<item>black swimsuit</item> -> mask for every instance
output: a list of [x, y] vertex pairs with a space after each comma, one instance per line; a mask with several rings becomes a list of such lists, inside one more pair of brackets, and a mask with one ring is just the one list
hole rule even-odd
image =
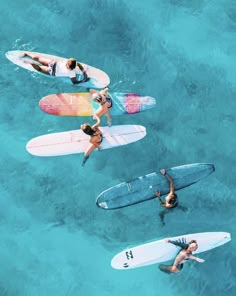
[[102, 133], [98, 134], [94, 133], [96, 134], [91, 135], [91, 137], [98, 136], [100, 135], [101, 139], [101, 141], [99, 142], [97, 142], [97, 144], [101, 144], [103, 140], [103, 136]]
[[56, 61], [51, 61], [53, 62], [50, 62], [48, 66], [49, 70], [48, 69], [49, 75], [54, 76], [55, 76], [56, 70]]
[[103, 103], [100, 104], [103, 105], [107, 102], [111, 104], [110, 105], [108, 108], [111, 108], [112, 106], [112, 98], [110, 96], [106, 96], [106, 101]]
[[176, 197], [172, 197], [169, 201], [169, 204], [171, 204], [172, 208], [176, 207], [178, 204], [178, 199]]

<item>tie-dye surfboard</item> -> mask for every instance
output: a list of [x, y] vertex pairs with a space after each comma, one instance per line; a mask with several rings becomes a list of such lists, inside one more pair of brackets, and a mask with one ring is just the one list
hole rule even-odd
[[[98, 109], [99, 105], [91, 99], [91, 94], [88, 92], [84, 92], [82, 93], [64, 93], [48, 95], [40, 100], [39, 105], [42, 110], [47, 113], [60, 116], [92, 116], [95, 110]], [[137, 94], [127, 93], [120, 93], [113, 92], [109, 93], [112, 101], [112, 106], [110, 110], [110, 115], [134, 114], [140, 112], [156, 107], [156, 101], [153, 97], [147, 96], [141, 96]]]

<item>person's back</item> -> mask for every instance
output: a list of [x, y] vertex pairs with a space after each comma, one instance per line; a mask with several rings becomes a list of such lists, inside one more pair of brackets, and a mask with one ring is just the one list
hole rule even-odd
[[198, 262], [203, 263], [205, 260], [202, 259], [194, 256], [193, 257], [192, 252], [197, 250], [198, 246], [198, 245], [196, 240], [192, 240], [187, 244], [182, 242], [174, 241], [173, 241], [169, 239], [164, 240], [168, 243], [174, 244], [176, 246], [180, 247], [181, 249], [177, 255], [173, 263], [173, 265], [164, 265], [162, 263], [159, 267], [160, 270], [166, 273], [177, 273], [181, 271], [185, 262], [190, 259]]
[[[88, 81], [89, 79], [88, 75], [87, 74], [82, 65], [73, 58], [71, 58], [66, 61], [61, 59], [57, 60], [57, 59], [53, 60], [49, 58], [43, 58], [39, 56], [34, 56], [27, 53], [23, 53], [22, 58], [26, 57], [30, 57], [33, 61], [37, 61], [39, 63], [35, 63], [31, 61], [26, 60], [25, 62], [30, 63], [34, 69], [40, 72], [48, 75], [62, 77], [66, 77], [70, 78], [73, 84], [77, 84]], [[77, 72], [79, 74], [81, 73], [82, 78], [81, 80], [77, 80], [76, 76]]]
[[178, 198], [176, 193], [175, 195], [174, 186], [174, 182], [172, 178], [167, 174], [165, 169], [161, 169], [163, 170], [160, 170], [161, 174], [167, 178], [169, 182], [170, 187], [170, 191], [168, 195], [166, 197], [164, 203], [161, 199], [161, 195], [159, 191], [156, 191], [155, 194], [158, 198], [162, 207], [167, 208], [172, 208], [176, 207], [178, 203]]
[[[67, 61], [61, 60], [57, 61], [56, 66], [55, 76], [67, 77], [72, 78], [76, 77], [76, 71], [79, 70], [77, 71], [81, 70], [77, 67], [76, 66], [76, 60], [72, 59], [70, 59]], [[68, 62], [71, 61], [73, 62]]]
[[99, 128], [100, 120], [98, 117], [98, 122], [94, 125], [92, 126], [86, 123], [82, 125], [81, 126], [81, 130], [86, 134], [90, 136], [89, 144], [86, 150], [85, 149], [84, 158], [82, 164], [82, 166], [84, 166], [89, 157], [90, 153], [97, 148], [98, 149], [100, 150], [101, 149], [101, 145], [103, 138], [102, 133]]
[[107, 118], [107, 122], [108, 126], [111, 126], [111, 118], [109, 110], [112, 106], [112, 99], [108, 93], [108, 87], [107, 87], [100, 91], [98, 91], [90, 88], [91, 98], [100, 105], [99, 107], [94, 114], [94, 119], [96, 119], [96, 120], [102, 116], [102, 115], [106, 114]]

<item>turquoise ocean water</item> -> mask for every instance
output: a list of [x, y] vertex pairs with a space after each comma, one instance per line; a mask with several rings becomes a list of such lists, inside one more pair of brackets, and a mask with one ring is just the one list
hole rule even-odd
[[[236, 294], [235, 277], [235, 211], [236, 139], [235, 134], [236, 82], [236, 4], [234, 0], [148, 0], [144, 1], [98, 0], [59, 0], [45, 1], [15, 0], [1, 1], [1, 56], [0, 89], [1, 97], [0, 120], [1, 157], [0, 218], [0, 295], [13, 296], [32, 295], [75, 296], [166, 295], [211, 296]], [[81, 168], [82, 154], [51, 158], [39, 158], [28, 154], [24, 147], [29, 139], [42, 134], [76, 129], [89, 118], [66, 118], [47, 115], [38, 108], [38, 101], [45, 95], [63, 92], [75, 92], [79, 90], [76, 86], [66, 84], [20, 69], [4, 57], [7, 50], [29, 50], [68, 57], [72, 56], [87, 64], [100, 68], [109, 74], [111, 81], [110, 87], [111, 91], [130, 92], [153, 96], [157, 99], [158, 108], [139, 114], [113, 118], [113, 124], [141, 124], [147, 128], [147, 136], [141, 141], [125, 146], [92, 154], [85, 167]], [[180, 203], [189, 209], [185, 214], [177, 209], [166, 216], [166, 225], [162, 226], [159, 217], [160, 207], [156, 200], [114, 211], [104, 211], [95, 205], [96, 196], [102, 191], [111, 186], [157, 170], [194, 162], [215, 163], [216, 172], [199, 183], [179, 192]], [[160, 272], [156, 265], [131, 270], [119, 271], [111, 268], [110, 263], [113, 256], [128, 246], [143, 243], [150, 240], [190, 233], [207, 231], [225, 231], [231, 233], [232, 241], [223, 246], [202, 254], [206, 263], [187, 262], [179, 275], [167, 275]]]

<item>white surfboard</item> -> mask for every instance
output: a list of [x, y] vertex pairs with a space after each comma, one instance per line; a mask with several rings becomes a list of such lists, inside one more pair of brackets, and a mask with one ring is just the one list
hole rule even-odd
[[[113, 258], [111, 262], [111, 266], [116, 269], [130, 269], [153, 264], [167, 261], [175, 258], [181, 248], [174, 245], [170, 243], [165, 242], [165, 239], [154, 241], [134, 247], [129, 248], [119, 253]], [[196, 240], [198, 244], [198, 249], [192, 254], [195, 254], [207, 251], [222, 245], [230, 241], [231, 239], [230, 233], [224, 232], [205, 232], [203, 233], [199, 233], [183, 235], [170, 238], [170, 240], [183, 242], [188, 243], [192, 240]]]
[[[19, 66], [32, 72], [35, 72], [51, 78], [55, 78], [56, 76], [51, 76], [38, 71], [33, 68], [31, 64], [27, 62], [30, 58], [24, 57], [22, 59], [23, 53], [27, 53], [34, 56], [34, 55], [46, 58], [51, 60], [58, 61], [65, 61], [66, 63], [67, 58], [60, 57], [52, 55], [42, 53], [25, 51], [20, 51], [16, 50], [14, 51], [8, 51], [5, 55], [7, 59], [8, 59], [15, 64]], [[102, 88], [110, 84], [110, 79], [109, 77], [104, 71], [83, 63], [81, 63], [87, 73], [87, 74], [90, 79], [86, 82], [84, 82], [79, 84], [75, 84], [75, 86], [82, 86], [88, 88]], [[77, 79], [82, 81], [83, 77], [81, 77], [81, 72], [78, 72]], [[56, 77], [66, 81], [70, 82], [70, 78], [61, 77]], [[40, 63], [34, 62], [38, 65]]]
[[[26, 148], [29, 153], [33, 155], [40, 156], [55, 156], [71, 154], [79, 153], [83, 153], [87, 149], [89, 142], [90, 136], [86, 135], [81, 129], [63, 132], [49, 134], [40, 136], [32, 139], [27, 143]], [[103, 140], [101, 144], [102, 150], [128, 144], [137, 141], [141, 139], [146, 136], [146, 131], [145, 127], [138, 125], [116, 125], [118, 126], [106, 127], [100, 127], [103, 136]]]

